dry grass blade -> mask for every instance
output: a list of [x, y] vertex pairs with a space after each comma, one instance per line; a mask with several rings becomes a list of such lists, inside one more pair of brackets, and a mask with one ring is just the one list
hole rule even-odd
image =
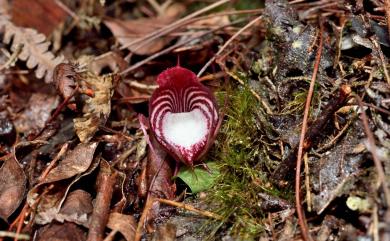
[[258, 16], [258, 17], [254, 19], [242, 28], [231, 37], [219, 50], [214, 56], [214, 57], [209, 60], [198, 73], [197, 75], [198, 77], [202, 75], [203, 73], [208, 67], [218, 56], [218, 55], [222, 53], [230, 43], [246, 30], [249, 28], [262, 18], [262, 16]]
[[321, 57], [322, 53], [323, 41], [323, 26], [320, 22], [319, 43], [318, 48], [315, 60], [314, 68], [312, 77], [305, 105], [303, 121], [301, 131], [298, 151], [297, 158], [296, 168], [295, 185], [295, 194], [296, 206], [299, 223], [303, 238], [306, 241], [311, 241], [312, 239], [309, 232], [303, 210], [301, 205], [300, 192], [300, 180], [303, 151], [304, 142], [307, 129], [308, 121], [310, 106], [314, 90], [315, 81], [317, 76], [318, 71]]
[[232, 25], [234, 25], [243, 21], [243, 19], [239, 19], [231, 23], [223, 25], [214, 29], [209, 30], [204, 32], [201, 32], [190, 38], [182, 42], [179, 42], [150, 56], [139, 62], [129, 67], [123, 71], [119, 73], [119, 74], [123, 76], [128, 73], [138, 68], [152, 60], [170, 52], [193, 41], [216, 31]]
[[182, 24], [188, 20], [200, 15], [212, 9], [217, 7], [230, 1], [231, 0], [221, 0], [219, 1], [191, 14], [186, 16], [186, 17], [180, 19], [165, 27], [146, 35], [142, 38], [137, 39], [121, 47], [121, 49], [125, 49], [136, 44], [142, 43], [135, 48], [138, 49], [148, 44], [152, 41], [172, 31]]
[[36, 68], [35, 72], [37, 78], [41, 78], [45, 77], [45, 82], [52, 82], [52, 77], [53, 71], [56, 65], [63, 62], [64, 58], [62, 56], [56, 57], [53, 53], [49, 51], [50, 42], [46, 40], [45, 34], [38, 33], [35, 29], [19, 27], [8, 21], [2, 21], [0, 28], [4, 28], [4, 35], [3, 42], [7, 44], [11, 44], [11, 51], [16, 51], [22, 46], [21, 52], [18, 56], [19, 60], [26, 61], [27, 68], [32, 69]]
[[369, 127], [368, 120], [367, 116], [364, 109], [363, 108], [363, 103], [359, 96], [356, 95], [355, 97], [358, 103], [361, 110], [361, 119], [363, 123], [364, 129], [365, 134], [366, 134], [369, 145], [369, 151], [371, 152], [374, 163], [377, 170], [379, 184], [382, 185], [383, 190], [386, 203], [387, 207], [390, 207], [390, 191], [388, 185], [386, 181], [386, 175], [381, 162], [378, 156], [376, 144], [375, 146], [375, 139], [373, 134]]

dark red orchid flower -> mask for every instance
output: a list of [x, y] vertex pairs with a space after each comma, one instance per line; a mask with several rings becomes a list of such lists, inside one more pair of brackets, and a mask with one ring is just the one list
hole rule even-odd
[[213, 143], [216, 134], [219, 128], [219, 119], [217, 105], [214, 97], [211, 91], [201, 84], [195, 73], [185, 68], [177, 66], [164, 71], [158, 76], [157, 81], [159, 88], [155, 90], [149, 102], [150, 124], [152, 132], [158, 141], [175, 159], [189, 166], [193, 166], [207, 151]]

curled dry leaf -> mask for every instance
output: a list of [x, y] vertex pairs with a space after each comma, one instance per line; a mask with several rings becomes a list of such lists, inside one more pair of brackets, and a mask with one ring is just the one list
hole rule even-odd
[[7, 221], [8, 217], [18, 208], [20, 204], [23, 199], [26, 189], [26, 185], [27, 179], [22, 168], [21, 167], [13, 154], [9, 154], [8, 158], [6, 158], [4, 163], [0, 170], [0, 216], [3, 220]]
[[45, 35], [39, 33], [34, 29], [28, 28], [18, 27], [9, 21], [3, 19], [0, 22], [0, 29], [4, 29], [5, 33], [4, 34], [3, 42], [7, 44], [11, 44], [11, 51], [15, 51], [21, 48], [21, 51], [18, 57], [21, 60], [26, 61], [26, 66], [30, 69], [36, 68], [35, 72], [37, 78], [41, 78], [45, 77], [45, 80], [47, 83], [52, 81], [53, 70], [57, 64], [61, 63], [65, 59], [61, 56], [57, 58], [53, 53], [49, 51], [50, 42], [46, 40]]
[[[180, 4], [174, 4], [169, 6], [167, 10], [164, 15], [159, 16], [150, 18], [144, 18], [133, 20], [119, 20], [113, 19], [104, 21], [105, 25], [109, 28], [120, 44], [124, 46], [153, 32], [171, 23], [177, 19], [184, 11], [184, 6]], [[134, 53], [140, 55], [150, 55], [157, 52], [166, 46], [173, 38], [165, 36], [156, 39], [144, 45], [142, 40], [140, 43], [129, 46], [128, 49]]]
[[[36, 29], [40, 32], [48, 36], [52, 33], [54, 29], [64, 22], [68, 15], [66, 11], [56, 3], [56, 0], [37, 0], [33, 1], [25, 0], [13, 0], [12, 3], [12, 7], [11, 11], [12, 15], [12, 22], [21, 27], [27, 27]], [[25, 7], [28, 6], [28, 8]], [[50, 11], [47, 10], [50, 9]]]
[[51, 111], [55, 109], [59, 103], [57, 96], [52, 96], [42, 93], [34, 93], [29, 99], [27, 108], [15, 119], [14, 124], [17, 132], [22, 133], [29, 133], [38, 131], [44, 127], [47, 121], [51, 115]]
[[60, 211], [56, 217], [56, 221], [65, 222], [63, 221], [73, 222], [82, 225], [86, 227], [88, 226], [88, 219], [93, 210], [92, 199], [91, 195], [87, 192], [83, 190], [78, 189], [70, 193], [66, 199]]
[[100, 76], [94, 74], [88, 71], [81, 73], [81, 83], [80, 83], [82, 91], [93, 90], [93, 97], [86, 96], [86, 100], [82, 111], [84, 116], [74, 119], [74, 126], [76, 133], [80, 140], [80, 141], [84, 143], [89, 141], [93, 136], [98, 129], [100, 125], [105, 125], [111, 111], [111, 99], [113, 92], [113, 86], [114, 78], [116, 78], [116, 75], [111, 74]]
[[[54, 219], [62, 219], [58, 214], [69, 189], [79, 178], [95, 169], [97, 165], [93, 162], [94, 153], [98, 143], [91, 143], [85, 144], [81, 143], [72, 150], [68, 152], [66, 157], [54, 168], [50, 171], [45, 180], [42, 181], [29, 191], [27, 195], [27, 202], [31, 207], [36, 205], [37, 198], [40, 197], [40, 201], [38, 206], [36, 209], [36, 213], [35, 222], [38, 224], [46, 224], [50, 222]], [[52, 190], [44, 195], [42, 195], [44, 184], [51, 184], [51, 182], [55, 184]], [[67, 187], [62, 186], [65, 184], [60, 182], [56, 186], [56, 182], [77, 176]]]
[[57, 90], [64, 99], [65, 99], [71, 96], [75, 89], [77, 85], [77, 83], [80, 77], [77, 70], [78, 65], [72, 64], [62, 63], [57, 65], [54, 69], [53, 76], [53, 82], [56, 87]]
[[110, 214], [109, 219], [107, 225], [107, 227], [113, 230], [119, 231], [125, 238], [128, 241], [133, 241], [134, 239], [135, 232], [136, 228], [137, 227], [136, 222], [133, 216], [114, 212]]
[[64, 222], [66, 223], [53, 223], [42, 227], [37, 231], [37, 235], [35, 239], [33, 240], [42, 241], [81, 241], [86, 240], [86, 236], [83, 230], [75, 224], [73, 223]]
[[99, 143], [93, 142], [91, 143], [81, 143], [68, 153], [66, 157], [59, 164], [59, 165], [52, 169], [47, 176], [44, 181], [40, 183], [40, 185], [54, 182], [69, 178], [87, 171], [92, 162], [96, 148]]

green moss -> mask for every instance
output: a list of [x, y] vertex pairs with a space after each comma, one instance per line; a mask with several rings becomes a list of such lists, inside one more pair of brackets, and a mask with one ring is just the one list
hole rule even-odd
[[258, 194], [260, 192], [272, 195], [280, 195], [279, 191], [273, 188], [267, 179], [267, 163], [269, 160], [269, 149], [265, 149], [260, 138], [265, 135], [257, 128], [258, 117], [260, 110], [259, 104], [247, 87], [238, 86], [233, 90], [228, 91], [228, 97], [225, 120], [222, 126], [214, 151], [211, 155], [214, 160], [220, 164], [221, 175], [217, 178], [217, 183], [209, 193], [208, 197], [213, 206], [218, 207], [214, 211], [224, 217], [224, 222], [214, 221], [214, 232], [209, 236], [212, 236], [223, 227], [228, 234], [243, 240], [249, 240], [256, 239], [263, 232], [264, 228], [262, 221], [264, 214], [260, 209], [259, 205], [262, 201]]

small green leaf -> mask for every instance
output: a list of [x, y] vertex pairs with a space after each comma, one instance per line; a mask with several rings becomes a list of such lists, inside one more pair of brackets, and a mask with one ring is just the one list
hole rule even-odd
[[209, 169], [209, 171], [205, 170], [205, 168], [200, 166], [201, 167], [196, 167], [192, 170], [191, 168], [185, 166], [181, 167], [177, 176], [179, 178], [186, 184], [188, 185], [192, 192], [193, 193], [197, 193], [208, 189], [211, 188], [219, 174], [220, 174], [217, 164], [214, 162], [208, 162], [210, 163], [206, 163]]

